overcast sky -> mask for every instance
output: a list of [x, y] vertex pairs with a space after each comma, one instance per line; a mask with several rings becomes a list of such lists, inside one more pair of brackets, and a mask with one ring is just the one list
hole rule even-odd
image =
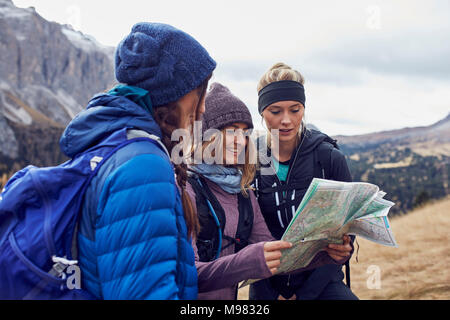
[[276, 62], [285, 62], [301, 72], [306, 80], [306, 120], [330, 135], [342, 134], [351, 135], [408, 127], [429, 125], [445, 117], [450, 111], [450, 1], [394, 0], [349, 0], [341, 1], [329, 0], [313, 1], [285, 0], [169, 1], [151, 1], [133, 0], [121, 1], [89, 0], [13, 0], [16, 6], [25, 7], [34, 6], [37, 12], [48, 20], [70, 24], [76, 29], [95, 38], [104, 45], [116, 46], [136, 22], [147, 21], [168, 23], [189, 33], [205, 46], [218, 65], [213, 80], [221, 82], [246, 103], [251, 110], [256, 127], [261, 127], [261, 118], [256, 111], [257, 101], [256, 85], [263, 73]]

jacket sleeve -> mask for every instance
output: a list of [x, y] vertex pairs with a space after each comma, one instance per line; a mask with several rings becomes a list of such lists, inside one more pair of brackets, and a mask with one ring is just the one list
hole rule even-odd
[[178, 299], [178, 288], [176, 283], [177, 253], [177, 241], [178, 231], [176, 223], [176, 187], [172, 168], [168, 160], [154, 154], [145, 154], [134, 157], [120, 166], [110, 174], [106, 180], [99, 200], [95, 239], [98, 272], [102, 294], [105, 299]]
[[344, 155], [339, 149], [333, 148], [331, 152], [331, 179], [333, 180], [347, 182], [352, 182], [352, 178], [346, 159]]
[[248, 245], [237, 253], [221, 257], [211, 262], [200, 262], [197, 253], [197, 249], [194, 242], [193, 245], [196, 257], [196, 264], [198, 275], [198, 288], [199, 292], [207, 292], [233, 286], [244, 280], [251, 279], [261, 279], [269, 277], [272, 275], [265, 262], [263, 246], [265, 242], [261, 242]]

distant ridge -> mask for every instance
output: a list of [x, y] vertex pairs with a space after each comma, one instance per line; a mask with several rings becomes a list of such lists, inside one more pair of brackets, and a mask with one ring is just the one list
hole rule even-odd
[[341, 149], [347, 157], [354, 181], [365, 181], [379, 185], [396, 204], [392, 209], [393, 214], [407, 211], [431, 199], [439, 199], [450, 194], [450, 114], [443, 119], [429, 126], [425, 126], [386, 131], [354, 136], [335, 136]]
[[[341, 144], [344, 145], [349, 150], [367, 149], [369, 147], [374, 147], [386, 143], [398, 143], [401, 145], [411, 145], [422, 142], [427, 142], [432, 144], [443, 143], [450, 143], [450, 112], [445, 118], [429, 126], [424, 126], [398, 129], [394, 130], [378, 132], [360, 135], [349, 136], [339, 135], [333, 137]], [[450, 152], [446, 155], [450, 156]]]

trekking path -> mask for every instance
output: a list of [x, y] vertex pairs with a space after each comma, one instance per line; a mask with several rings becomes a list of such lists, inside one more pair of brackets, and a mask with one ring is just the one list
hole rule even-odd
[[[358, 237], [359, 248], [358, 261], [356, 263], [356, 252], [357, 247], [355, 243], [355, 252], [351, 260], [351, 283], [353, 292], [361, 299], [400, 299], [404, 300], [411, 299], [450, 299], [450, 247], [449, 237], [450, 223], [450, 197], [431, 203], [416, 209], [405, 215], [390, 218], [392, 228], [399, 248], [385, 247]], [[248, 299], [248, 286], [239, 291], [239, 299]]]

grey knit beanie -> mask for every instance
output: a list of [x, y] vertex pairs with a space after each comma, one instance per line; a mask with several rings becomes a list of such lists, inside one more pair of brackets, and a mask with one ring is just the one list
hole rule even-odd
[[212, 84], [205, 98], [205, 112], [203, 116], [203, 121], [202, 126], [203, 132], [211, 128], [217, 129], [221, 129], [233, 123], [239, 122], [247, 124], [249, 128], [253, 128], [253, 124], [251, 115], [246, 105], [239, 98], [232, 94], [228, 88], [218, 82]]

